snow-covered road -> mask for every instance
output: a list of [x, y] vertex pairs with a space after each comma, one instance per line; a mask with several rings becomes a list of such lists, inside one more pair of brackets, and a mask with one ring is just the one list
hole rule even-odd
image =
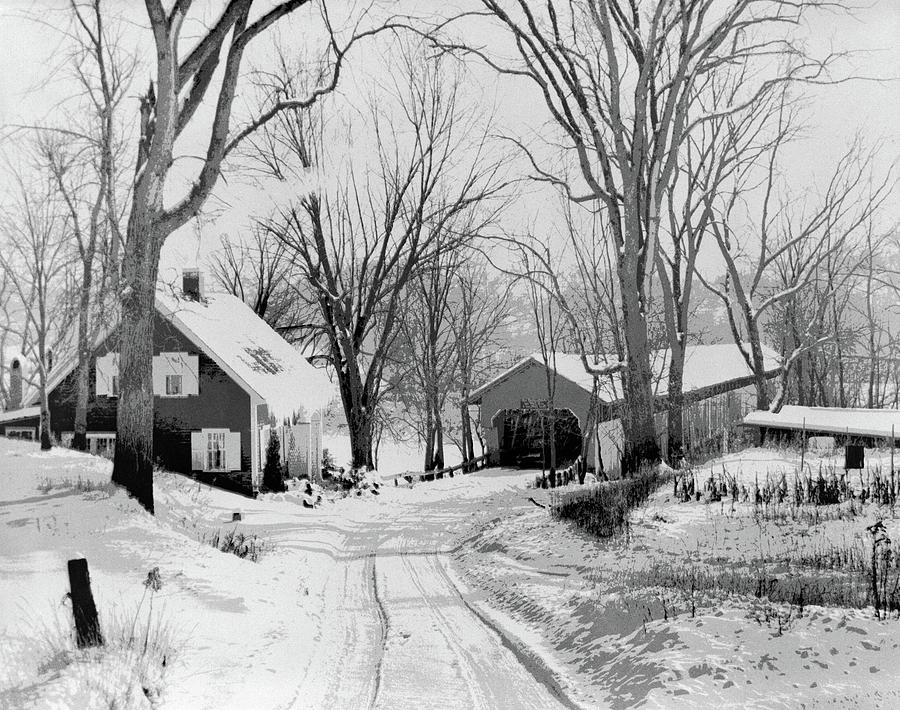
[[449, 548], [457, 540], [460, 528], [472, 514], [471, 506], [435, 501], [416, 501], [416, 508], [392, 506], [345, 536], [343, 550], [327, 582], [325, 614], [310, 667], [304, 669], [292, 708], [542, 708], [571, 707], [542, 663], [482, 615], [448, 572]]

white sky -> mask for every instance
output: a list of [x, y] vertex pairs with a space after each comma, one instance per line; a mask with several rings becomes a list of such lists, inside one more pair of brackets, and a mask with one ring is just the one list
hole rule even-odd
[[[787, 155], [787, 169], [793, 186], [809, 185], [817, 174], [825, 174], [856, 132], [884, 139], [883, 169], [900, 157], [900, 82], [853, 81], [835, 86], [820, 87], [810, 92], [810, 125], [804, 140], [792, 147]], [[66, 4], [44, 0], [0, 0], [0, 125], [41, 122], [55, 115], [61, 98], [71, 93], [71, 88], [58, 80], [47, 81], [59, 60], [59, 35], [52, 29], [66, 17], [59, 9]], [[900, 0], [871, 0], [851, 17], [834, 14], [821, 16], [807, 30], [807, 41], [812, 49], [856, 50], [860, 53], [853, 59], [858, 73], [885, 78], [900, 77]], [[544, 114], [538, 98], [519, 83], [496, 79], [486, 71], [478, 71], [484, 93], [480, 100], [496, 103], [501, 123], [540, 131]], [[208, 222], [200, 229], [193, 223], [172, 237], [164, 253], [164, 264], [179, 266], [203, 261], [205, 251], [214, 248], [222, 228], [240, 229], [234, 221], [228, 227], [210, 226]], [[387, 77], [387, 70], [372, 53], [363, 49], [351, 57], [356, 66], [340, 89], [348, 104], [360, 103], [363, 95], [372, 90], [372, 80]], [[129, 46], [150, 50], [151, 42], [144, 24], [143, 2], [109, 0], [110, 7], [123, 11], [132, 22], [124, 28]], [[555, 200], [536, 193], [526, 201], [533, 213], [523, 217], [527, 222], [556, 209]], [[440, 12], [445, 3], [432, 0], [415, 3], [416, 12]], [[135, 94], [146, 86], [150, 74], [146, 69], [136, 76]], [[0, 150], [7, 155], [15, 150], [16, 138], [0, 141]], [[890, 220], [900, 220], [900, 201], [893, 199]], [[201, 143], [182, 146], [184, 153], [200, 153]], [[219, 191], [230, 201], [237, 201], [234, 187]], [[130, 105], [137, 109], [136, 98]]]

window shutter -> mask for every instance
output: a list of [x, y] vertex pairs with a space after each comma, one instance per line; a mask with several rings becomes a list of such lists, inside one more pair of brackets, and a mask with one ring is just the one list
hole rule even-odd
[[199, 357], [196, 355], [184, 355], [184, 366], [182, 370], [183, 378], [183, 394], [188, 395], [199, 395]]
[[95, 391], [96, 395], [105, 396], [111, 396], [114, 394], [112, 390], [112, 380], [114, 376], [119, 374], [118, 361], [118, 353], [108, 353], [95, 359]]
[[239, 471], [242, 469], [241, 458], [241, 437], [240, 432], [228, 432], [225, 436], [225, 467], [227, 471]]
[[108, 355], [96, 358], [95, 363], [95, 394], [98, 396], [109, 396], [111, 385], [111, 374], [109, 371], [110, 359]]
[[191, 432], [191, 471], [199, 470], [200, 471], [205, 470], [205, 438], [202, 432]]
[[165, 358], [162, 356], [153, 356], [152, 369], [153, 394], [159, 396], [165, 396], [166, 392], [166, 378], [167, 370]]

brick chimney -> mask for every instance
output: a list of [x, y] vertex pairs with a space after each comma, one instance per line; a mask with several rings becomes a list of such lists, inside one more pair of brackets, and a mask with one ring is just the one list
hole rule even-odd
[[201, 275], [199, 269], [183, 269], [183, 277], [182, 288], [184, 297], [190, 300], [198, 301], [202, 300], [203, 294]]
[[22, 403], [22, 367], [19, 358], [13, 358], [10, 366], [9, 389], [9, 396], [7, 404], [7, 409], [12, 410], [20, 408]]

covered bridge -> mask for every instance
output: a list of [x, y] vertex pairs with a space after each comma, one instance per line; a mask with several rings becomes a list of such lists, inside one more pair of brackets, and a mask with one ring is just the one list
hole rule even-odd
[[[540, 354], [528, 356], [472, 393], [468, 403], [478, 405], [487, 448], [495, 462], [505, 465], [546, 466], [549, 459], [549, 424], [552, 400], [558, 468], [571, 463], [580, 453], [587, 436], [587, 466], [610, 476], [620, 475], [624, 436], [619, 413], [623, 403], [622, 383], [618, 373], [598, 379], [596, 424], [589, 433], [584, 430], [588, 421], [595, 378], [586, 371], [578, 354], [551, 353], [546, 364]], [[737, 346], [729, 344], [687, 346], [683, 390], [685, 394], [684, 431], [686, 450], [719, 436], [732, 424], [738, 424], [756, 402], [752, 374]], [[656, 350], [651, 355], [659, 411], [656, 416], [658, 438], [664, 457], [667, 449], [667, 426], [666, 397], [669, 350]], [[778, 354], [765, 347], [766, 374], [770, 378], [776, 375], [780, 368]]]

